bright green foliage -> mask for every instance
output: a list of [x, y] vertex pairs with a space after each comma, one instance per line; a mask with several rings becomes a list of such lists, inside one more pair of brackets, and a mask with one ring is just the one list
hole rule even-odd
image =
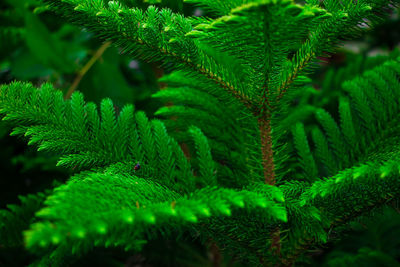
[[132, 104], [123, 107], [117, 119], [111, 99], [102, 100], [100, 107], [100, 116], [95, 104], [91, 103], [85, 104], [82, 94], [78, 92], [73, 94], [70, 100], [64, 101], [61, 91], [55, 91], [49, 84], [45, 84], [38, 90], [29, 84], [14, 83], [7, 86], [3, 86], [0, 94], [1, 102], [0, 108], [3, 113], [8, 113], [4, 120], [11, 121], [19, 125], [11, 134], [24, 134], [30, 138], [28, 144], [37, 144], [39, 150], [46, 150], [56, 152], [62, 155], [57, 165], [82, 169], [87, 169], [95, 167], [106, 167], [119, 162], [130, 163], [142, 162], [144, 166], [140, 171], [143, 176], [155, 179], [165, 179], [169, 186], [178, 188], [180, 184], [172, 184], [184, 178], [183, 184], [187, 185], [184, 190], [193, 191], [193, 177], [189, 175], [191, 169], [177, 143], [167, 135], [163, 125], [156, 121], [151, 124], [142, 112], [135, 113]]
[[[72, 250], [77, 252], [86, 250], [93, 245], [110, 246], [122, 246], [128, 249], [142, 245], [144, 240], [161, 231], [165, 234], [171, 231], [179, 231], [178, 225], [182, 226], [208, 220], [220, 216], [229, 216], [237, 209], [245, 209], [249, 212], [258, 212], [262, 210], [272, 218], [275, 218], [274, 211], [279, 209], [278, 205], [258, 194], [247, 191], [238, 192], [230, 189], [219, 189], [208, 187], [199, 190], [185, 197], [177, 194], [160, 185], [138, 177], [129, 175], [106, 173], [86, 173], [84, 178], [80, 175], [71, 179], [66, 185], [59, 187], [53, 196], [46, 201], [47, 208], [41, 210], [37, 215], [47, 221], [35, 224], [25, 235], [28, 247], [37, 246], [44, 247], [52, 244], [56, 245], [67, 240], [73, 244]], [[98, 199], [98, 195], [101, 191], [102, 199]]]
[[399, 134], [400, 60], [395, 54], [360, 70], [358, 74], [342, 80], [336, 114], [331, 114], [320, 105], [311, 105], [307, 100], [312, 89], [309, 74], [316, 67], [320, 57], [328, 55], [342, 39], [353, 37], [361, 33], [360, 23], [367, 22], [372, 25], [380, 21], [389, 4], [399, 2], [382, 0], [310, 1], [300, 5], [288, 0], [186, 1], [207, 8], [215, 17], [185, 17], [168, 9], [151, 6], [144, 10], [129, 7], [136, 1], [45, 0], [53, 10], [94, 32], [130, 54], [152, 62], [159, 62], [169, 71], [159, 80], [168, 86], [152, 96], [167, 103], [154, 114], [164, 119], [149, 120], [146, 115], [129, 104], [117, 112], [111, 99], [102, 99], [99, 110], [94, 103], [85, 103], [82, 93], [75, 92], [68, 101], [48, 83], [37, 88], [28, 83], [15, 82], [0, 88], [0, 114], [15, 127], [12, 133], [27, 136], [30, 143], [61, 156], [58, 165], [80, 171], [47, 197], [41, 210], [35, 215], [38, 220], [25, 233], [26, 248], [43, 256], [37, 264], [55, 266], [84, 254], [94, 247], [121, 247], [127, 250], [139, 250], [155, 236], [180, 237], [188, 233], [206, 242], [212, 241], [237, 256], [248, 265], [267, 265], [290, 266], [311, 246], [323, 244], [329, 240], [331, 230], [378, 206], [400, 197], [399, 179], [400, 163], [398, 159], [400, 143]]

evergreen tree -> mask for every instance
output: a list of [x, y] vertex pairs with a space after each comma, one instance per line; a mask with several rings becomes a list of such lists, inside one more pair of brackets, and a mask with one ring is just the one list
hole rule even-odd
[[[291, 266], [310, 248], [322, 245], [330, 240], [330, 233], [377, 207], [387, 205], [400, 197], [399, 125], [400, 57], [396, 52], [361, 69], [334, 86], [341, 92], [337, 100], [337, 113], [331, 114], [320, 106], [306, 103], [310, 95], [311, 74], [322, 59], [328, 57], [343, 40], [360, 36], [366, 24], [373, 26], [383, 20], [387, 12], [400, 1], [376, 0], [308, 0], [301, 4], [291, 0], [186, 0], [209, 10], [211, 17], [186, 17], [169, 9], [150, 6], [145, 10], [134, 7], [136, 1], [68, 0], [45, 0], [49, 8], [111, 42], [127, 53], [151, 62], [157, 62], [169, 72], [159, 80], [169, 86], [153, 95], [167, 104], [154, 114], [160, 118], [149, 120], [142, 111], [135, 111], [134, 105], [126, 105], [119, 112], [110, 99], [104, 99], [99, 106], [85, 102], [82, 93], [74, 92], [69, 100], [47, 83], [38, 88], [29, 83], [15, 82], [0, 87], [0, 109], [3, 119], [14, 126], [13, 135], [25, 135], [39, 149], [59, 154], [58, 166], [71, 168], [76, 172], [66, 183], [37, 194], [23, 197], [20, 206], [13, 205], [0, 213], [0, 244], [4, 247], [24, 245], [38, 256], [37, 266], [56, 266], [69, 264], [95, 247], [119, 247], [129, 251], [138, 251], [150, 240], [157, 238], [184, 238], [188, 236], [212, 243], [249, 265]], [[170, 1], [175, 10], [178, 1]]]

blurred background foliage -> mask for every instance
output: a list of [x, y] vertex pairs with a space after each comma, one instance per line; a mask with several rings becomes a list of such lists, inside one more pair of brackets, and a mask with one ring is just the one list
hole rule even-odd
[[[162, 76], [165, 70], [161, 69], [155, 64], [149, 64], [123, 54], [109, 43], [103, 43], [88, 31], [65, 22], [62, 18], [56, 16], [37, 0], [1, 0], [0, 5], [0, 84], [8, 83], [14, 80], [29, 81], [38, 86], [45, 82], [51, 82], [68, 98], [75, 89], [83, 92], [87, 100], [99, 103], [102, 98], [109, 97], [113, 99], [117, 112], [125, 103], [133, 103], [137, 110], [144, 110], [150, 118], [160, 103], [150, 96], [161, 88], [156, 79]], [[336, 53], [326, 58], [321, 58], [321, 63], [316, 66], [316, 72], [311, 75], [312, 81], [300, 94], [296, 102], [316, 107], [323, 107], [334, 113], [337, 109], [337, 101], [344, 93], [341, 83], [377, 65], [389, 57], [400, 56], [400, 25], [399, 10], [397, 10], [381, 25], [355, 40], [341, 44]], [[346, 233], [345, 239], [335, 239], [335, 233], [330, 233], [333, 239], [325, 248], [312, 250], [296, 265], [301, 266], [400, 266], [400, 212], [394, 208], [376, 208], [369, 217], [364, 217], [351, 224], [353, 230]], [[1, 172], [0, 185], [0, 209], [7, 208], [8, 204], [20, 204], [18, 196], [44, 191], [53, 187], [54, 183], [65, 181], [73, 171], [56, 167], [56, 157], [48, 153], [37, 152], [34, 148], [28, 146], [19, 138], [9, 136], [10, 128], [5, 122], [0, 122], [0, 168]], [[78, 266], [242, 266], [234, 260], [211, 246], [203, 246], [196, 242], [186, 241], [155, 240], [148, 244], [142, 253], [133, 255], [117, 250], [97, 249], [74, 264]], [[123, 0], [126, 5], [144, 8], [151, 4], [169, 7], [186, 15], [207, 15], [205, 11], [175, 0], [145, 0], [141, 1]], [[22, 243], [11, 250], [0, 247], [0, 266], [24, 266], [30, 263], [30, 255], [24, 251]], [[304, 114], [305, 120], [312, 123], [315, 119], [309, 114]]]

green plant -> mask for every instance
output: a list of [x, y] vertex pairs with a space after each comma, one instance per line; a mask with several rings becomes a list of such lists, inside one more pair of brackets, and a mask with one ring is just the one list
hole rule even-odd
[[[371, 213], [367, 214], [350, 223], [337, 234], [342, 238], [336, 240], [334, 246], [331, 251], [323, 256], [324, 266], [399, 266], [400, 249], [399, 251], [400, 244], [397, 238], [397, 232], [399, 231], [400, 217], [399, 211], [387, 206], [385, 206]], [[314, 266], [321, 266], [321, 262], [319, 264]], [[373, 218], [369, 218], [372, 214]]]
[[[48, 83], [37, 88], [28, 83], [16, 82], [0, 87], [0, 113], [5, 114], [4, 119], [15, 126], [12, 134], [24, 135], [40, 149], [60, 154], [58, 165], [80, 171], [63, 184], [54, 188], [46, 199], [43, 194], [23, 200], [22, 208], [12, 208], [16, 213], [35, 214], [36, 220], [24, 234], [26, 247], [39, 255], [38, 265], [56, 265], [67, 264], [95, 247], [122, 247], [129, 251], [140, 250], [147, 241], [159, 236], [185, 237], [189, 234], [226, 250], [246, 264], [291, 266], [308, 248], [328, 242], [330, 231], [376, 208], [400, 197], [398, 133], [400, 82], [400, 58], [394, 56], [342, 84], [336, 119], [320, 106], [307, 104], [301, 96], [311, 82], [309, 75], [317, 66], [321, 56], [328, 56], [342, 39], [358, 37], [362, 31], [361, 23], [373, 24], [380, 22], [389, 8], [398, 1], [376, 0], [345, 1], [327, 0], [310, 0], [300, 4], [290, 0], [225, 1], [187, 0], [208, 9], [214, 17], [185, 17], [168, 9], [161, 9], [151, 6], [144, 10], [128, 7], [135, 1], [48, 0], [49, 8], [85, 27], [118, 46], [125, 52], [149, 61], [160, 62], [169, 72], [160, 79], [168, 87], [153, 95], [168, 104], [154, 114], [166, 120], [148, 120], [142, 111], [135, 112], [133, 105], [127, 105], [119, 111], [110, 99], [104, 99], [98, 109], [94, 103], [85, 103], [82, 93], [76, 92], [67, 100]], [[13, 238], [27, 226], [23, 224], [11, 232], [5, 231], [19, 218], [10, 212], [3, 212], [0, 228], [3, 247], [22, 242]], [[315, 121], [305, 122], [311, 114]]]

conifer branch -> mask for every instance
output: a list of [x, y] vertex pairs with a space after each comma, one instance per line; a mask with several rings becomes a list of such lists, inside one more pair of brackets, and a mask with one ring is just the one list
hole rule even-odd
[[185, 58], [178, 55], [177, 54], [162, 47], [155, 47], [148, 43], [147, 43], [140, 39], [134, 40], [139, 44], [145, 46], [149, 49], [153, 51], [157, 50], [163, 54], [164, 56], [168, 56], [170, 58], [175, 58], [179, 62], [185, 65], [195, 72], [199, 73], [208, 79], [212, 81], [217, 85], [224, 89], [248, 108], [253, 110], [253, 105], [251, 99], [247, 96], [238, 90], [232, 85], [228, 82], [224, 81], [221, 77], [214, 73], [209, 69], [199, 64], [193, 63], [189, 58]]
[[[80, 256], [96, 246], [116, 246], [135, 251], [140, 250], [145, 242], [158, 235], [179, 237], [189, 232], [238, 253], [243, 260], [264, 265], [292, 266], [309, 247], [327, 242], [329, 230], [392, 200], [400, 198], [399, 173], [399, 136], [400, 58], [390, 60], [353, 80], [345, 82], [339, 104], [339, 121], [322, 108], [311, 106], [296, 89], [310, 80], [305, 77], [317, 58], [332, 51], [339, 40], [360, 31], [358, 23], [365, 18], [373, 22], [378, 20], [377, 13], [389, 3], [400, 1], [378, 0], [354, 1], [310, 0], [300, 5], [291, 0], [218, 1], [204, 0], [186, 0], [204, 6], [216, 13], [218, 18], [187, 18], [168, 9], [161, 9], [151, 6], [144, 11], [137, 8], [126, 8], [132, 1], [44, 0], [53, 9], [94, 32], [107, 41], [82, 70], [68, 92], [66, 99], [48, 83], [37, 89], [29, 83], [16, 82], [0, 87], [0, 114], [16, 127], [11, 134], [23, 135], [41, 149], [61, 155], [58, 165], [82, 171], [51, 192], [49, 197], [40, 196], [32, 201], [33, 207], [9, 208], [16, 214], [29, 214], [28, 219], [36, 220], [25, 233], [26, 246], [31, 251], [42, 251], [44, 256], [38, 264], [56, 265]], [[117, 115], [112, 100], [104, 98], [99, 108], [94, 104], [85, 102], [81, 93], [74, 92], [83, 76], [111, 42], [126, 52], [175, 71], [160, 78], [170, 86], [153, 95], [175, 105], [161, 108], [154, 115], [175, 119], [162, 121], [148, 118], [143, 111], [135, 112], [133, 105], [127, 105]], [[8, 227], [7, 223], [17, 221], [11, 212], [0, 212], [0, 232]], [[314, 114], [317, 125], [310, 125], [303, 119]], [[178, 143], [185, 143], [190, 153], [189, 161]], [[307, 137], [308, 129], [312, 129], [312, 138]], [[32, 211], [40, 209], [33, 217]]]
[[277, 91], [277, 100], [279, 101], [284, 95], [287, 91], [288, 89], [301, 72], [302, 72], [315, 57], [315, 52], [310, 52], [312, 53], [306, 55], [305, 57], [301, 58], [300, 62], [294, 66], [293, 70], [289, 73], [288, 77], [284, 80], [278, 88]]
[[[215, 65], [212, 58], [208, 58], [195, 41], [183, 37], [190, 31], [191, 26], [189, 21], [182, 16], [173, 13], [166, 9], [159, 11], [151, 5], [145, 14], [141, 10], [135, 9], [128, 9], [120, 5], [118, 2], [110, 1], [108, 9], [102, 4], [96, 4], [86, 0], [81, 3], [74, 0], [63, 1], [59, 2], [63, 9], [56, 5], [52, 1], [47, 0], [59, 12], [68, 17], [68, 13], [82, 18], [82, 20], [86, 21], [85, 25], [105, 39], [123, 47], [124, 50], [137, 56], [136, 52], [145, 59], [150, 60], [154, 60], [158, 51], [159, 58], [155, 60], [165, 63], [168, 58], [176, 63], [176, 68], [183, 68], [182, 64], [188, 67], [193, 71], [199, 73], [218, 84], [221, 88], [229, 92], [247, 107], [251, 107], [251, 100], [231, 83], [227, 81], [220, 75], [203, 64], [205, 62], [209, 65]], [[143, 33], [148, 27], [152, 33], [152, 38]], [[140, 51], [139, 47], [145, 48]], [[162, 30], [158, 29], [162, 26]]]
[[209, 79], [213, 81], [222, 88], [226, 90], [235, 98], [244, 105], [250, 110], [254, 110], [253, 102], [249, 97], [239, 91], [228, 82], [223, 81], [222, 77], [217, 76], [209, 70], [198, 65], [196, 66], [190, 62], [185, 62], [192, 70], [197, 71], [202, 74]]
[[366, 19], [371, 20], [371, 24], [380, 19], [380, 18], [373, 13], [378, 12], [387, 7], [389, 1], [377, 1], [379, 2], [357, 3], [349, 3], [348, 5], [326, 4], [332, 8], [328, 8], [329, 13], [323, 15], [329, 18], [322, 22], [312, 31], [308, 40], [301, 45], [300, 50], [299, 48], [291, 61], [289, 69], [285, 75], [277, 88], [277, 100], [279, 101], [284, 95], [292, 83], [293, 83], [300, 73], [306, 70], [316, 57], [333, 51], [333, 49], [337, 44], [342, 35], [348, 34], [359, 35], [362, 30], [359, 27], [359, 22]]
[[[388, 194], [386, 197], [382, 197], [379, 201], [372, 203], [368, 203], [365, 207], [358, 209], [354, 210], [352, 213], [337, 217], [331, 221], [330, 226], [325, 229], [326, 233], [327, 233], [332, 229], [340, 225], [343, 225], [349, 222], [358, 217], [368, 213], [373, 209], [380, 207], [386, 203], [390, 202], [394, 198]], [[312, 246], [315, 245], [315, 237], [305, 236], [297, 241], [297, 246], [293, 248], [290, 254], [286, 254], [284, 259], [282, 261], [283, 266], [293, 266], [297, 258], [306, 251]]]

